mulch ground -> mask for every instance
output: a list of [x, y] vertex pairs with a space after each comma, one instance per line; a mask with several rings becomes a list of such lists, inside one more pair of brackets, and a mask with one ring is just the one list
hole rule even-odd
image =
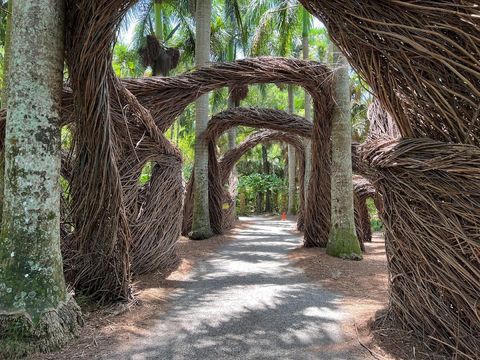
[[444, 358], [428, 350], [424, 344], [420, 343], [407, 332], [402, 331], [385, 316], [388, 303], [388, 274], [383, 233], [374, 233], [372, 242], [365, 244], [366, 249], [362, 261], [352, 261], [335, 258], [326, 255], [325, 249], [299, 247], [291, 252], [289, 257], [294, 265], [303, 269], [309, 278], [332, 292], [342, 294], [343, 298], [340, 305], [349, 316], [344, 325], [344, 330], [349, 338], [343, 346], [349, 346], [353, 348], [359, 345], [369, 352], [371, 358], [384, 360], [393, 359], [403, 360], [420, 359], [442, 359]]

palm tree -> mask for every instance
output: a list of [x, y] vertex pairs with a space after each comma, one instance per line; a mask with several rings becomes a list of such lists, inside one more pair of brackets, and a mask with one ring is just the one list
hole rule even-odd
[[67, 292], [64, 279], [60, 249], [60, 192], [59, 188], [60, 160], [59, 154], [60, 146], [59, 112], [62, 90], [64, 56], [63, 29], [64, 9], [62, 0], [39, 0], [34, 3], [14, 0], [10, 72], [9, 91], [8, 111], [6, 126], [5, 159], [6, 164], [3, 217], [0, 241], [0, 322], [1, 326], [0, 356], [13, 357], [21, 356], [28, 352], [39, 350], [49, 350], [62, 345], [72, 338], [78, 326], [79, 308]]
[[[311, 16], [305, 8], [302, 8], [302, 51], [304, 60], [309, 60], [309, 35], [311, 24]], [[304, 182], [305, 200], [305, 204], [308, 200], [308, 187], [311, 174], [311, 165], [312, 159], [311, 146], [311, 142], [309, 139], [305, 139], [305, 171]], [[305, 101], [304, 105], [305, 113], [305, 118], [310, 121], [312, 121], [311, 101], [311, 97], [307, 90], [304, 93]]]
[[[168, 76], [171, 70], [177, 67], [180, 59], [180, 52], [178, 48], [172, 47], [168, 47], [166, 43], [180, 27], [181, 23], [172, 28], [169, 22], [172, 15], [172, 8], [167, 15], [170, 15], [164, 18], [164, 7], [172, 4], [163, 0], [155, 0], [147, 2], [143, 1], [138, 3], [136, 7], [133, 8], [132, 12], [136, 12], [140, 19], [136, 34], [138, 51], [144, 67], [151, 67], [153, 76], [161, 75]], [[175, 9], [177, 14], [182, 14], [186, 11], [176, 7]], [[170, 34], [165, 34], [165, 30], [170, 30]], [[154, 25], [152, 25], [152, 15], [153, 13]]]
[[356, 236], [353, 205], [353, 194], [351, 148], [351, 109], [349, 67], [347, 60], [332, 43], [333, 60], [336, 71], [335, 98], [336, 102], [332, 127], [332, 135], [331, 200], [332, 207], [331, 216], [331, 227], [326, 252], [332, 256], [361, 260], [362, 255], [359, 242]]
[[[202, 134], [207, 127], [209, 118], [209, 97], [207, 93], [196, 100], [196, 124], [195, 131], [196, 137], [194, 166], [195, 178], [193, 186], [194, 198], [194, 204], [192, 230], [190, 237], [193, 239], [205, 239], [211, 237], [213, 233], [210, 226], [208, 188], [208, 149], [206, 141], [202, 138]], [[196, 4], [196, 40], [195, 55], [197, 67], [203, 66], [208, 63], [210, 52], [210, 29], [212, 6], [211, 0], [198, 0]]]
[[0, 38], [5, 40], [3, 42], [4, 47], [3, 66], [3, 71], [1, 101], [1, 107], [6, 107], [7, 103], [8, 71], [9, 63], [9, 59], [11, 40], [10, 42], [11, 32], [12, 18], [13, 0], [8, 0], [10, 1], [0, 3], [0, 22], [2, 25], [0, 29]]
[[[288, 147], [288, 204], [287, 213], [293, 216], [296, 212], [296, 164], [295, 148], [289, 144]], [[295, 112], [294, 100], [293, 89], [293, 85], [288, 85], [288, 109], [289, 113], [294, 114]]]
[[[247, 26], [254, 34], [250, 43], [250, 54], [256, 56], [263, 54], [275, 54], [279, 56], [285, 56], [289, 54], [294, 54], [299, 47], [295, 47], [296, 39], [300, 38], [300, 27], [298, 26], [299, 6], [295, 1], [289, 0], [258, 0], [252, 2], [249, 7], [246, 17]], [[288, 145], [288, 205], [287, 212], [294, 215], [296, 211], [296, 168], [295, 149], [290, 145]], [[294, 88], [291, 84], [287, 86], [288, 96], [288, 108], [289, 112], [294, 113]]]

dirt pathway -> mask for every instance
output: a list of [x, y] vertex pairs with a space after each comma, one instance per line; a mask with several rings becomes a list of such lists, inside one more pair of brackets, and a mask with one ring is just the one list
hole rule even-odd
[[184, 280], [176, 282], [174, 291], [169, 300], [170, 305], [165, 313], [152, 321], [149, 329], [130, 337], [130, 341], [120, 345], [115, 353], [107, 357], [113, 359], [316, 359], [349, 359], [370, 358], [360, 346], [344, 346], [346, 338], [341, 324], [347, 317], [339, 306], [343, 297], [313, 283], [302, 270], [293, 266], [288, 258], [290, 252], [301, 244], [301, 235], [292, 231], [294, 223], [290, 221], [281, 221], [264, 218], [249, 219], [249, 223], [236, 233], [235, 240], [225, 244], [213, 255], [198, 263]]

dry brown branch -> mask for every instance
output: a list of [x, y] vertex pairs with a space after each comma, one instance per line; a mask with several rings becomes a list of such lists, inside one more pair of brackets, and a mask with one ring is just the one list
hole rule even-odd
[[367, 0], [360, 3], [353, 0], [301, 0], [308, 10], [320, 18], [326, 25], [333, 40], [345, 54], [354, 68], [361, 74], [372, 88], [384, 109], [392, 116], [403, 137], [427, 137], [443, 141], [480, 145], [480, 45], [479, 26], [480, 8], [477, 0], [400, 1], [389, 1]]
[[428, 139], [405, 139], [401, 140], [380, 140], [364, 146], [365, 158], [371, 166], [369, 177], [376, 179], [375, 186], [382, 196], [385, 208], [381, 215], [385, 226], [391, 284], [390, 312], [403, 327], [414, 330], [416, 334], [428, 334], [431, 343], [464, 357], [475, 358], [474, 354], [480, 354], [480, 316], [477, 291], [480, 287], [480, 234], [477, 227], [480, 222], [480, 151], [476, 146], [444, 143]]
[[[301, 117], [278, 110], [258, 108], [244, 108], [239, 107], [227, 110], [213, 116], [204, 135], [207, 139], [209, 144], [209, 176], [210, 216], [211, 226], [214, 231], [221, 233], [226, 227], [226, 223], [232, 223], [232, 218], [224, 219], [223, 204], [229, 204], [229, 210], [234, 204], [234, 198], [225, 194], [225, 188], [230, 172], [223, 172], [219, 165], [216, 152], [216, 141], [221, 135], [231, 128], [242, 125], [260, 129], [264, 128], [278, 130], [289, 131], [291, 135], [285, 134], [283, 137], [291, 140], [294, 133], [306, 137], [311, 137], [313, 127], [312, 123]], [[182, 230], [182, 234], [188, 234], [191, 228], [192, 212], [192, 206], [189, 202], [185, 202], [184, 215]], [[303, 228], [303, 217], [304, 211], [301, 211], [299, 218], [299, 225]], [[191, 184], [192, 180], [191, 178], [187, 189], [191, 190]], [[186, 198], [190, 198], [191, 194], [187, 191]], [[304, 165], [299, 162], [302, 170]], [[252, 138], [253, 144], [256, 138]], [[302, 148], [301, 152], [303, 155], [304, 151]], [[303, 175], [301, 170], [301, 176], [303, 180]], [[268, 136], [274, 136], [269, 133]], [[268, 134], [262, 134], [263, 137]], [[301, 183], [303, 189], [303, 181]], [[301, 200], [303, 204], [303, 196]]]
[[[480, 241], [478, 227], [480, 213], [478, 193], [480, 128], [480, 32], [479, 28], [480, 8], [475, 0], [403, 1], [399, 0], [389, 1], [367, 0], [360, 3], [352, 0], [299, 0], [325, 23], [333, 40], [372, 88], [382, 107], [391, 115], [404, 139], [387, 141], [380, 136], [363, 146], [363, 162], [356, 164], [370, 179], [384, 199], [384, 208], [381, 212], [385, 225], [391, 285], [390, 313], [395, 322], [453, 358], [477, 359], [480, 352], [480, 310], [478, 305]], [[383, 129], [385, 138], [389, 134], [388, 127]]]

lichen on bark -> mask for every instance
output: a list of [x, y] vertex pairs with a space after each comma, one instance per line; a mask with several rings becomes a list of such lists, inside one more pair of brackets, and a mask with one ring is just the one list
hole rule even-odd
[[360, 244], [356, 236], [353, 202], [353, 190], [351, 148], [351, 123], [350, 82], [348, 71], [348, 63], [346, 59], [334, 46], [333, 51], [335, 66], [335, 107], [332, 122], [332, 141], [331, 156], [332, 160], [331, 173], [331, 226], [326, 251], [328, 255], [355, 260], [360, 260], [362, 256]]
[[41, 0], [33, 2], [14, 2], [8, 107], [5, 142], [5, 172], [3, 212], [0, 237], [0, 352], [12, 356], [38, 350], [42, 351], [57, 348], [73, 336], [79, 324], [80, 312], [73, 299], [68, 296], [65, 285], [60, 248], [60, 192], [59, 185], [60, 163], [60, 135], [59, 118], [63, 73], [63, 21], [64, 15], [63, 0]]

